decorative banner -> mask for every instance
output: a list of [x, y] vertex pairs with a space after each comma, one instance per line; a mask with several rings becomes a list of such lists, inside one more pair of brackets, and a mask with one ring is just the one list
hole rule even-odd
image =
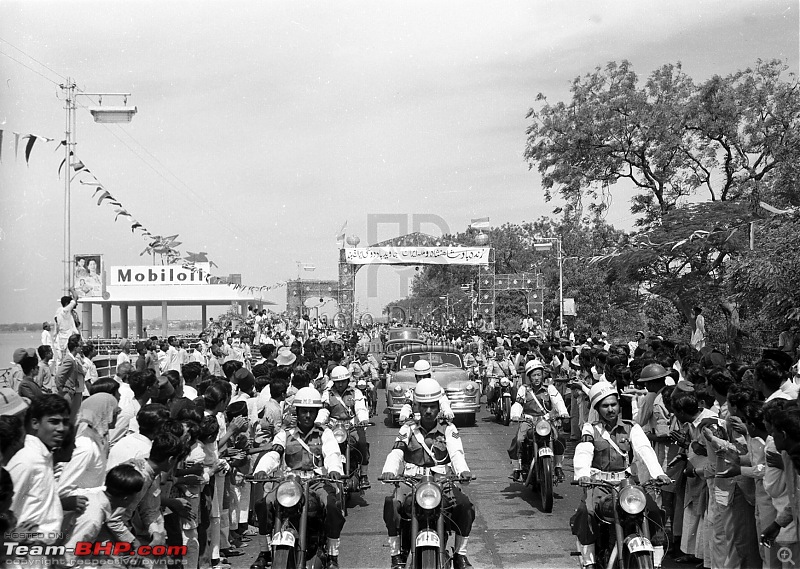
[[374, 264], [419, 264], [488, 265], [490, 248], [468, 247], [388, 247], [344, 248], [346, 263], [359, 265]]
[[483, 217], [481, 218], [477, 218], [471, 219], [470, 227], [477, 229], [484, 229], [490, 227], [489, 221], [489, 217]]
[[73, 286], [79, 298], [88, 297], [102, 297], [102, 282], [101, 278], [102, 270], [102, 255], [96, 254], [88, 255], [75, 255], [73, 265]]
[[574, 298], [563, 298], [563, 316], [577, 316], [575, 300]]

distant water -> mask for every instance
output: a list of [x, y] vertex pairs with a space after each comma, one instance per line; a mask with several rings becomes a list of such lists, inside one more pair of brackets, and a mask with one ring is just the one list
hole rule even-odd
[[39, 348], [41, 337], [41, 330], [24, 332], [4, 332], [0, 333], [0, 368], [5, 368], [11, 365], [14, 351], [18, 348]]

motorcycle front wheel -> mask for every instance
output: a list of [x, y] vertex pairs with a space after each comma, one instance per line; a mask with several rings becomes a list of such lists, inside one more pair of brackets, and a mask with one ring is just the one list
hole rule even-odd
[[439, 552], [438, 548], [425, 547], [417, 549], [417, 554], [418, 562], [414, 569], [441, 569], [439, 561]]
[[296, 564], [295, 561], [295, 551], [293, 547], [283, 546], [277, 546], [273, 548], [273, 554], [272, 569], [295, 569]]
[[538, 481], [538, 485], [543, 511], [547, 513], [551, 513], [553, 509], [553, 457], [546, 456], [539, 459], [540, 469]]
[[627, 566], [630, 569], [654, 569], [653, 554], [645, 551], [636, 553], [630, 556]]
[[502, 422], [504, 426], [509, 426], [510, 422], [510, 414], [511, 402], [509, 397], [502, 397]]

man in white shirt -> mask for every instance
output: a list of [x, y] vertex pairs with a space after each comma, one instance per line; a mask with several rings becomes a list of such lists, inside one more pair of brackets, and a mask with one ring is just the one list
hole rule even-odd
[[61, 445], [69, 428], [70, 414], [70, 406], [63, 397], [53, 394], [47, 394], [33, 401], [28, 411], [27, 430], [24, 447], [13, 456], [6, 466], [14, 484], [14, 495], [11, 507], [19, 525], [28, 525], [41, 535], [33, 541], [49, 544], [55, 543], [62, 527], [63, 517], [62, 505], [58, 493], [58, 487], [53, 470], [53, 458], [52, 451]]
[[163, 365], [161, 369], [162, 373], [171, 370], [176, 371], [180, 373], [183, 362], [182, 355], [178, 347], [178, 342], [175, 336], [169, 336], [167, 341], [168, 341], [169, 346], [166, 352], [166, 356]]
[[136, 417], [139, 412], [158, 392], [158, 382], [155, 376], [149, 369], [143, 372], [134, 372], [129, 375], [126, 386], [130, 389], [131, 397], [122, 398], [122, 389], [120, 389], [119, 414], [114, 428], [109, 431], [109, 444], [111, 448], [124, 437], [133, 432], [139, 432], [139, 427]]
[[107, 462], [107, 470], [115, 466], [134, 458], [148, 458], [151, 450], [153, 440], [169, 417], [169, 411], [163, 404], [146, 404], [138, 413], [136, 417], [139, 432], [132, 432], [120, 439], [110, 450]]
[[42, 327], [43, 329], [41, 336], [40, 345], [53, 346], [53, 339], [51, 331], [51, 326], [49, 322], [44, 322]]
[[72, 312], [77, 305], [77, 300], [73, 289], [70, 289], [71, 296], [63, 296], [60, 300], [61, 306], [55, 313], [54, 318], [56, 325], [56, 341], [54, 346], [54, 350], [57, 362], [60, 362], [62, 356], [64, 355], [69, 337], [74, 334], [80, 334], [75, 322]]

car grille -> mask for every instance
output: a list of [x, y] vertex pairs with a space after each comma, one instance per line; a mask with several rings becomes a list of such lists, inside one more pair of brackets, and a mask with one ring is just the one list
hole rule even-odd
[[475, 403], [477, 394], [473, 395], [467, 396], [463, 390], [447, 390], [446, 393], [448, 400], [452, 403], [458, 402], [465, 403]]

